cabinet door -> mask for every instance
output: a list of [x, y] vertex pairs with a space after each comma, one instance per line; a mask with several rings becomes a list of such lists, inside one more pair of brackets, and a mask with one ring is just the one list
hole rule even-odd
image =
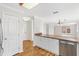
[[49, 43], [47, 39], [48, 38], [42, 37], [40, 37], [40, 47], [42, 47], [44, 49], [50, 51], [48, 49], [48, 45]]
[[53, 39], [42, 37], [37, 36], [37, 38], [35, 40], [36, 45], [44, 49], [52, 52], [58, 55], [59, 55], [59, 40], [55, 39]]
[[6, 56], [4, 55], [9, 56], [16, 54], [18, 51], [18, 18], [14, 16], [10, 16], [5, 14], [3, 17], [3, 22], [2, 20], [3, 26], [3, 37], [4, 35], [3, 43], [3, 47], [4, 51], [3, 55]]
[[34, 45], [38, 45], [37, 46], [41, 44], [39, 43], [40, 41], [40, 37], [38, 36], [34, 36]]
[[48, 44], [47, 42], [48, 50], [56, 54], [57, 55], [59, 55], [59, 40], [55, 39], [52, 39], [48, 38], [47, 40]]

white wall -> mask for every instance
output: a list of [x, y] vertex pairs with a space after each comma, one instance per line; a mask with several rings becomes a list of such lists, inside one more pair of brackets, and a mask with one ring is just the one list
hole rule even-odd
[[34, 17], [33, 23], [34, 27], [33, 25], [33, 31], [34, 33], [43, 32], [43, 20], [42, 22], [43, 19], [39, 17], [35, 16]]

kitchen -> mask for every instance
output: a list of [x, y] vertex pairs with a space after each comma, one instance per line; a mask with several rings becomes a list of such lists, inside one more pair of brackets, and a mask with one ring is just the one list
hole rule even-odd
[[[72, 23], [72, 24], [69, 25], [69, 23], [66, 24], [65, 25], [63, 24], [63, 25], [62, 24], [57, 24], [57, 27], [56, 27], [56, 24], [54, 28], [54, 34], [49, 34], [49, 32], [46, 33], [46, 34], [43, 34], [43, 33], [37, 33], [35, 34], [35, 40], [34, 41], [37, 46], [42, 47], [44, 49], [51, 51], [51, 52], [56, 53], [56, 55], [60, 55], [60, 56], [76, 56], [76, 55], [79, 55], [79, 38], [76, 37], [75, 35], [76, 35], [75, 33], [77, 33], [75, 29], [77, 29], [77, 24]], [[66, 27], [68, 27], [68, 29], [69, 29], [69, 27], [71, 27], [71, 29], [70, 29], [74, 34], [73, 34], [69, 32], [67, 33], [67, 32], [65, 32], [67, 28]], [[64, 33], [63, 32], [58, 33], [60, 29], [64, 30], [65, 27], [65, 30]], [[63, 28], [64, 25], [64, 28]], [[68, 27], [68, 26], [70, 26]], [[47, 30], [47, 28], [46, 29]], [[74, 29], [72, 30], [72, 29]], [[62, 34], [64, 34], [62, 35]], [[50, 27], [50, 26], [49, 26]], [[49, 28], [50, 29], [50, 28]], [[68, 30], [69, 31], [69, 30]], [[43, 42], [44, 42], [44, 43]]]
[[[11, 56], [19, 52], [23, 52], [23, 42], [24, 40], [28, 40], [28, 39], [32, 41], [33, 41], [33, 46], [38, 46], [40, 48], [53, 53], [56, 55], [54, 56], [79, 56], [79, 15], [78, 17], [79, 13], [79, 3], [39, 3], [38, 5], [31, 9], [27, 9], [21, 6], [19, 6], [19, 3], [15, 3], [11, 4], [7, 3], [2, 3], [4, 4], [0, 4], [0, 14], [1, 22], [0, 20], [1, 29], [0, 27], [1, 32], [0, 34], [4, 36], [1, 36], [0, 38], [2, 39], [4, 39], [0, 41], [0, 49], [4, 50], [3, 55], [4, 56], [8, 56], [12, 55]], [[0, 52], [2, 56], [2, 51], [0, 51]], [[29, 19], [31, 20], [28, 20]]]
[[[35, 34], [35, 36], [34, 43], [38, 46], [42, 48], [52, 52], [53, 53], [54, 53], [58, 56], [78, 56], [79, 54], [79, 39], [78, 37], [79, 33], [79, 29], [78, 31], [79, 27], [78, 12], [78, 8], [76, 4], [72, 4], [68, 5], [69, 4], [65, 5], [67, 4], [54, 4], [54, 7], [52, 7], [56, 10], [49, 11], [51, 15], [47, 17], [42, 19], [40, 23], [38, 25], [39, 29], [38, 30]], [[48, 5], [51, 6], [51, 4], [46, 5], [45, 3], [45, 6], [49, 6]], [[45, 12], [44, 10], [43, 14]], [[47, 16], [47, 15], [48, 14], [44, 15]], [[44, 8], [43, 6], [42, 8]], [[51, 7], [47, 7], [49, 8]]]

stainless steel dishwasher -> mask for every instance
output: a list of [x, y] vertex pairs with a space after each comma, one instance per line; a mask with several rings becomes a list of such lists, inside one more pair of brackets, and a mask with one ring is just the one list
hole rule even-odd
[[76, 56], [77, 54], [77, 43], [68, 41], [62, 40], [60, 40], [59, 43], [59, 55], [62, 56]]

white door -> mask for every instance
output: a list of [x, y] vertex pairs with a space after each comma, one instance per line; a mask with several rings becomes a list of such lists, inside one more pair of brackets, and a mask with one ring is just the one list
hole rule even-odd
[[6, 15], [4, 15], [3, 18], [2, 22], [3, 24], [3, 38], [4, 36], [3, 43], [3, 48], [4, 50], [3, 55], [6, 56], [10, 56], [16, 54], [18, 51], [18, 18], [14, 16]]
[[27, 38], [28, 40], [32, 40], [32, 20], [30, 20], [26, 22], [26, 30]]

